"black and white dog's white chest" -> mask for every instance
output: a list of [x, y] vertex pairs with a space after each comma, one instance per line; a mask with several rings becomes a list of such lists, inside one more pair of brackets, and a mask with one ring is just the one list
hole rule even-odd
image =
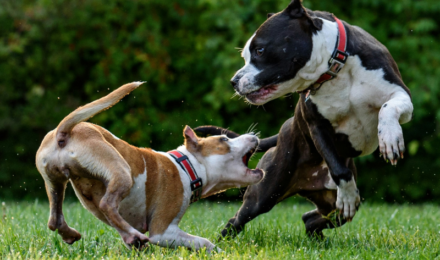
[[391, 94], [400, 92], [404, 95], [406, 94], [399, 85], [390, 83], [383, 78], [384, 73], [382, 69], [372, 70], [368, 70], [362, 66], [362, 62], [358, 56], [353, 56], [348, 59], [346, 67], [340, 72], [337, 78], [327, 83], [313, 95], [310, 96], [309, 102], [313, 102], [316, 106], [318, 111], [333, 127], [335, 133], [347, 135], [349, 141], [354, 150], [360, 152], [360, 155], [367, 155], [373, 152], [378, 146], [378, 127], [379, 112], [383, 104], [388, 101]]

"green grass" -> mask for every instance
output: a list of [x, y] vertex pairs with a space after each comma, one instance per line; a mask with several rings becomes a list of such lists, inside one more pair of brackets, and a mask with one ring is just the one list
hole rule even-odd
[[[194, 252], [181, 248], [175, 250], [152, 246], [141, 252], [127, 250], [123, 245], [117, 232], [96, 219], [78, 203], [65, 203], [64, 210], [67, 223], [81, 233], [83, 238], [71, 246], [64, 244], [59, 236], [49, 230], [46, 225], [49, 212], [48, 204], [39, 202], [7, 202], [2, 212], [3, 217], [0, 222], [0, 259], [92, 259], [124, 259], [145, 258], [162, 259], [166, 258], [179, 259], [345, 259], [431, 259], [440, 258], [440, 212], [438, 206], [428, 204], [415, 206], [411, 205], [376, 205], [364, 204], [352, 222], [340, 228], [325, 231], [326, 238], [322, 241], [315, 241], [306, 237], [301, 217], [304, 212], [314, 209], [311, 204], [299, 203], [299, 199], [291, 199], [276, 206], [272, 211], [257, 218], [246, 226], [246, 230], [234, 239], [216, 243], [225, 252], [208, 255], [205, 251]], [[205, 237], [212, 241], [216, 241], [218, 235], [225, 223], [239, 209], [240, 203], [211, 203], [202, 201], [191, 206], [180, 224], [181, 229], [195, 235]]]

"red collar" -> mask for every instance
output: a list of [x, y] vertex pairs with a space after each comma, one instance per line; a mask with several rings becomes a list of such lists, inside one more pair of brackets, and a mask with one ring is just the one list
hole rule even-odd
[[[322, 86], [322, 84], [337, 77], [338, 72], [343, 68], [349, 55], [346, 51], [347, 47], [347, 36], [345, 28], [343, 24], [337, 17], [333, 16], [337, 24], [338, 28], [338, 33], [336, 45], [331, 57], [328, 63], [329, 67], [328, 71], [321, 75], [320, 78], [307, 89], [306, 90], [306, 102], [311, 95], [315, 94], [318, 89]], [[319, 86], [315, 88], [313, 86], [317, 84]]]
[[192, 195], [191, 196], [190, 203], [196, 202], [197, 201], [201, 199], [203, 183], [202, 184], [202, 179], [198, 177], [195, 169], [187, 156], [176, 150], [173, 150], [168, 152], [176, 161], [180, 166], [187, 174], [190, 179], [190, 183]]

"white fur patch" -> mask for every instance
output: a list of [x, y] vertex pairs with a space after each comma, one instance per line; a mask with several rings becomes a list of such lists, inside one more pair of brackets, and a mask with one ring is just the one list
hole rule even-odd
[[245, 61], [245, 64], [249, 64], [250, 62], [251, 56], [250, 49], [250, 45], [252, 41], [252, 40], [255, 36], [255, 32], [246, 43], [246, 44], [241, 53], [241, 57], [243, 57]]
[[[146, 165], [143, 173], [134, 178], [134, 183], [130, 191], [129, 195], [122, 200], [119, 206], [119, 212], [122, 217], [132, 226], [137, 230], [143, 233], [147, 231], [142, 229], [147, 225], [144, 225], [146, 221], [146, 192], [145, 188], [147, 179], [147, 170]], [[143, 163], [145, 164], [145, 158]]]
[[250, 44], [252, 40], [255, 36], [255, 33], [247, 42], [245, 46], [242, 51], [241, 56], [244, 58], [245, 62], [245, 66], [235, 73], [234, 77], [239, 76], [241, 77], [239, 82], [238, 85], [238, 89], [240, 93], [246, 93], [251, 92], [257, 89], [258, 87], [254, 85], [255, 77], [257, 74], [261, 73], [261, 70], [258, 70], [254, 65], [250, 63], [251, 59]]
[[[319, 113], [329, 120], [337, 133], [342, 133], [348, 135], [349, 140], [355, 150], [362, 151], [361, 156], [370, 154], [377, 148], [378, 144], [377, 134], [378, 118], [378, 111], [383, 104], [391, 100], [393, 96], [403, 97], [400, 102], [396, 102], [394, 109], [405, 109], [404, 114], [412, 114], [412, 105], [409, 97], [402, 87], [390, 83], [383, 78], [384, 74], [383, 69], [375, 70], [366, 70], [361, 64], [361, 59], [357, 56], [348, 58], [346, 66], [342, 69], [337, 78], [325, 83], [317, 93], [311, 96], [311, 100], [317, 105]], [[401, 114], [399, 115], [395, 114], [388, 117], [398, 125]]]
[[356, 208], [360, 202], [360, 197], [353, 177], [351, 180], [347, 182], [344, 180], [340, 180], [340, 183], [338, 187], [337, 194], [336, 207], [343, 212], [345, 218], [353, 218], [356, 212]]
[[[402, 129], [399, 123], [406, 123], [411, 119], [413, 108], [410, 98], [406, 93], [396, 92], [389, 101], [384, 104], [380, 110], [379, 114], [378, 131], [378, 138], [380, 151], [386, 158], [390, 160], [393, 165], [397, 164], [397, 159], [404, 155], [403, 154], [405, 148]], [[394, 155], [398, 156], [396, 159]]]
[[150, 237], [150, 243], [156, 245], [164, 247], [171, 247], [175, 248], [179, 246], [183, 246], [194, 250], [198, 250], [206, 246], [207, 251], [209, 252], [214, 249], [215, 246], [211, 242], [204, 238], [188, 234], [183, 231], [176, 225], [170, 225], [163, 234], [153, 235], [155, 236]]

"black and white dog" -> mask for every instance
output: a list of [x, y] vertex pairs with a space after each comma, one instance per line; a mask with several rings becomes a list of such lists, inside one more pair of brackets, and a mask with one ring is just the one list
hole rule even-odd
[[[284, 11], [274, 14], [269, 14], [267, 19], [247, 42], [242, 52], [245, 64], [230, 81], [237, 92], [253, 105], [260, 105], [292, 92], [300, 92], [300, 99], [296, 108], [294, 117], [285, 122], [279, 133], [277, 142], [273, 137], [261, 141], [263, 151], [278, 143], [276, 147], [269, 149], [257, 166], [267, 171], [266, 177], [259, 183], [248, 188], [241, 208], [222, 231], [223, 236], [228, 234], [231, 227], [240, 232], [245, 224], [257, 216], [268, 211], [281, 200], [296, 194], [303, 195], [316, 205], [317, 209], [303, 215], [307, 233], [322, 236], [322, 230], [341, 225], [353, 218], [360, 203], [359, 193], [355, 181], [356, 171], [352, 158], [371, 154], [379, 145], [381, 154], [394, 165], [402, 158], [405, 149], [401, 125], [411, 120], [413, 108], [409, 89], [404, 84], [397, 66], [386, 47], [362, 29], [339, 20], [330, 13], [305, 9], [299, 0], [293, 0]], [[333, 223], [327, 216], [338, 208], [345, 218]], [[200, 132], [215, 133], [220, 128], [207, 126], [196, 129]]]

